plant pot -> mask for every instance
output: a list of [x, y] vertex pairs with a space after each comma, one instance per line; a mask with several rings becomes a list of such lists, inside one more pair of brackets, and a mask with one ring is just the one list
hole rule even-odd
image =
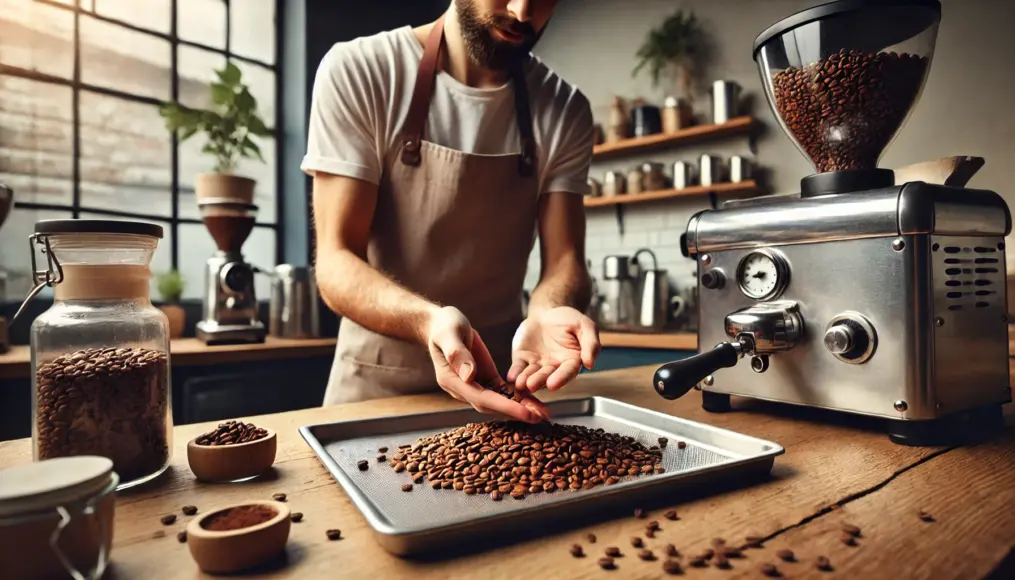
[[223, 198], [235, 200], [241, 203], [249, 204], [253, 203], [256, 182], [248, 178], [229, 174], [211, 173], [202, 173], [197, 175], [195, 186], [195, 194], [197, 201], [213, 198]]
[[182, 338], [184, 333], [186, 322], [185, 310], [179, 304], [171, 303], [160, 306], [160, 310], [166, 315], [169, 321], [169, 338], [172, 339]]

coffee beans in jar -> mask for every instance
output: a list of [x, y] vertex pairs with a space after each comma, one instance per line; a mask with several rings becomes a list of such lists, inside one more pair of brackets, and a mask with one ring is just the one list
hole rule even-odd
[[776, 109], [792, 135], [821, 172], [874, 168], [881, 153], [900, 126], [917, 96], [928, 65], [928, 58], [914, 54], [887, 52], [874, 53], [845, 48], [815, 63], [802, 67], [790, 67], [773, 75], [773, 91]]
[[110, 458], [122, 482], [136, 479], [160, 472], [168, 462], [171, 438], [167, 357], [165, 353], [153, 349], [124, 347], [120, 348], [89, 348], [62, 355], [37, 367], [36, 374], [36, 411], [37, 455], [39, 460], [76, 455], [96, 455]]

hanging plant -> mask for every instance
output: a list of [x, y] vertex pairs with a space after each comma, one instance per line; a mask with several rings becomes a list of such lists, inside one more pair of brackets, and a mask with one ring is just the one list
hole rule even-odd
[[689, 99], [693, 99], [693, 79], [695, 70], [705, 51], [705, 33], [694, 14], [680, 9], [668, 17], [657, 27], [649, 31], [643, 43], [636, 53], [638, 62], [631, 75], [636, 76], [647, 67], [654, 87], [658, 86], [661, 79], [664, 75], [675, 79], [682, 94]]

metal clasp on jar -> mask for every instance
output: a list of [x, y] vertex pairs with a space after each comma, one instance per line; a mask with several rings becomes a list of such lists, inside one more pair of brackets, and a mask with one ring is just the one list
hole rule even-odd
[[[28, 303], [38, 295], [44, 287], [58, 284], [63, 281], [63, 270], [58, 260], [52, 251], [49, 240], [49, 234], [33, 233], [29, 238], [33, 282], [34, 286], [20, 306], [11, 321], [12, 326], [24, 310]], [[38, 270], [35, 248], [35, 245], [42, 246], [42, 253], [47, 257], [47, 266], [45, 270]]]

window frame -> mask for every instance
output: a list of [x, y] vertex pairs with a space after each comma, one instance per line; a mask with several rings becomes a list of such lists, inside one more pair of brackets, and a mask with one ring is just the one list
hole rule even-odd
[[168, 41], [171, 48], [171, 84], [170, 101], [178, 102], [179, 96], [179, 46], [183, 45], [208, 51], [225, 57], [227, 61], [234, 60], [271, 70], [275, 77], [274, 87], [275, 109], [274, 119], [267, 120], [275, 145], [275, 223], [256, 222], [255, 228], [274, 230], [275, 236], [275, 263], [284, 262], [284, 206], [282, 195], [284, 133], [280, 129], [283, 117], [283, 95], [281, 79], [281, 68], [284, 24], [283, 19], [284, 0], [274, 0], [275, 15], [274, 24], [275, 39], [274, 64], [235, 54], [231, 50], [231, 0], [222, 0], [226, 10], [224, 50], [179, 38], [177, 26], [178, 0], [170, 0], [170, 33], [155, 31], [95, 12], [95, 5], [101, 5], [102, 0], [93, 0], [92, 10], [81, 8], [81, 0], [74, 0], [73, 5], [51, 0], [28, 0], [73, 13], [73, 73], [70, 79], [0, 63], [0, 76], [4, 75], [68, 87], [72, 90], [71, 118], [72, 128], [72, 201], [70, 205], [15, 201], [14, 209], [70, 211], [74, 220], [84, 213], [131, 219], [149, 220], [167, 224], [171, 232], [171, 268], [179, 269], [180, 239], [178, 233], [180, 224], [203, 224], [199, 219], [180, 217], [180, 143], [176, 132], [165, 131], [171, 146], [171, 215], [141, 213], [89, 207], [81, 204], [81, 126], [80, 93], [86, 91], [124, 100], [158, 106], [162, 100], [81, 82], [81, 52], [80, 21], [82, 14], [95, 20]]

